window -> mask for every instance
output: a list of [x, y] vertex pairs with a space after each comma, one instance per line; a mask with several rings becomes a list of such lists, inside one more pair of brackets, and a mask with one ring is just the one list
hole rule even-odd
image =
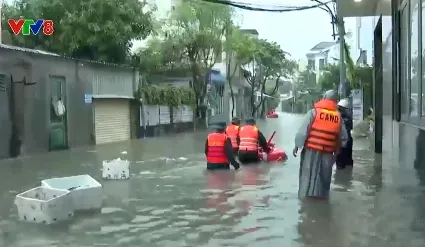
[[400, 67], [401, 97], [401, 118], [406, 121], [409, 117], [409, 105], [410, 97], [408, 97], [409, 93], [408, 85], [409, 65], [409, 58], [408, 54], [409, 50], [409, 40], [408, 36], [409, 30], [408, 31], [409, 23], [409, 9], [406, 4], [400, 12]]
[[58, 115], [57, 111], [58, 110], [54, 108], [58, 106], [57, 105], [58, 101], [62, 101], [63, 104], [65, 104], [65, 97], [64, 99], [65, 91], [65, 77], [50, 76], [50, 117], [51, 123], [62, 123], [63, 121], [63, 115]]
[[422, 39], [421, 44], [421, 48], [422, 52], [421, 53], [421, 58], [417, 60], [420, 61], [421, 65], [420, 65], [422, 70], [421, 71], [421, 92], [421, 121], [425, 121], [423, 117], [425, 117], [425, 102], [424, 98], [425, 90], [425, 60], [424, 62], [425, 56], [425, 26], [424, 28], [425, 20], [425, 0], [421, 0], [421, 19], [420, 19], [422, 24], [421, 27], [421, 36], [420, 38]]
[[0, 92], [5, 92], [6, 90], [6, 76], [1, 74], [0, 75]]
[[308, 60], [308, 69], [311, 70], [315, 70], [315, 60]]
[[319, 70], [323, 70], [325, 65], [325, 59], [319, 59]]
[[425, 39], [425, 0], [412, 0], [404, 2], [400, 9], [399, 37], [400, 41], [399, 45], [400, 81], [401, 104], [400, 108], [401, 112], [401, 120], [411, 123], [425, 125]]
[[418, 25], [419, 17], [419, 0], [411, 0], [410, 3], [410, 56], [410, 76], [407, 78], [410, 78], [410, 108], [409, 106], [410, 117], [415, 118], [419, 117], [419, 102], [420, 104], [419, 89], [420, 75], [420, 71], [419, 64], [420, 54], [418, 50], [419, 40], [419, 23]]

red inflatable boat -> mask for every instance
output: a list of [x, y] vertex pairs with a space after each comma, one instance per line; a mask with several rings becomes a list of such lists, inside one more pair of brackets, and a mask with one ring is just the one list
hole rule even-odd
[[278, 118], [278, 114], [276, 113], [274, 109], [273, 109], [269, 111], [267, 115], [267, 118]]
[[282, 149], [278, 147], [276, 147], [274, 143], [271, 143], [271, 141], [274, 136], [276, 132], [276, 130], [269, 139], [268, 142], [268, 146], [270, 147], [271, 151], [271, 152], [267, 154], [261, 150], [259, 150], [259, 158], [264, 161], [268, 162], [272, 162], [281, 161], [283, 162], [287, 160], [288, 157], [287, 156], [286, 152]]
[[267, 118], [278, 118], [278, 114], [276, 113], [269, 113], [267, 116]]

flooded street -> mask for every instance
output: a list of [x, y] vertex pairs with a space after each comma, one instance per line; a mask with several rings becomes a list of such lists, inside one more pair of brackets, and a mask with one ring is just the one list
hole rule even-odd
[[[286, 164], [265, 164], [255, 167], [243, 167], [238, 172], [206, 173], [203, 151], [206, 133], [189, 133], [173, 137], [138, 140], [126, 143], [107, 145], [54, 153], [16, 160], [2, 161], [0, 165], [0, 246], [26, 247], [67, 246], [167, 247], [224, 246], [258, 247], [263, 246], [296, 246], [333, 247], [370, 246], [381, 247], [422, 246], [425, 241], [425, 196], [419, 180], [408, 176], [397, 175], [396, 164], [383, 164], [384, 169], [374, 164], [372, 152], [363, 150], [368, 144], [367, 140], [355, 142], [355, 168], [335, 172], [330, 201], [326, 202], [317, 201], [302, 203], [297, 199], [299, 158], [293, 158], [291, 154]], [[104, 205], [101, 212], [78, 214], [70, 221], [48, 226], [19, 222], [13, 201], [16, 194], [40, 184], [40, 180], [53, 177], [68, 176], [88, 173], [104, 185]], [[275, 143], [291, 153], [294, 136], [303, 116], [283, 114], [277, 119], [269, 119], [259, 124], [266, 137], [276, 130]], [[128, 181], [104, 181], [100, 179], [102, 161], [120, 157], [131, 161], [132, 178]]]

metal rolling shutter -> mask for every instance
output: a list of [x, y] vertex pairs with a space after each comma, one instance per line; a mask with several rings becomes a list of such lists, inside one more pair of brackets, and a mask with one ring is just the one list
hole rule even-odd
[[112, 142], [125, 141], [130, 139], [130, 109], [128, 100], [120, 99], [93, 99], [94, 109], [95, 131], [96, 144], [110, 143]]

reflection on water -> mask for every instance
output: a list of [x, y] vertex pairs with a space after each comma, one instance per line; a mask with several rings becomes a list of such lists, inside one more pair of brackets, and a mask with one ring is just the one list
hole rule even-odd
[[[414, 186], [384, 184], [382, 177], [385, 171], [381, 166], [375, 165], [370, 152], [354, 151], [362, 157], [355, 157], [355, 168], [335, 171], [331, 197], [328, 201], [298, 201], [297, 196], [299, 159], [290, 157], [286, 164], [265, 164], [243, 167], [238, 171], [225, 171], [205, 172], [203, 149], [205, 133], [190, 133], [171, 138], [156, 138], [54, 153], [11, 161], [4, 161], [0, 168], [0, 246], [26, 247], [65, 246], [123, 246], [128, 247], [173, 246], [249, 246], [308, 246], [319, 247], [374, 246], [379, 247], [422, 246], [425, 240], [423, 219], [424, 195], [422, 189]], [[42, 179], [58, 176], [65, 176], [88, 173], [103, 183], [104, 189], [104, 206], [100, 212], [77, 214], [72, 221], [52, 226], [36, 225], [17, 221], [17, 213], [13, 203], [14, 196], [19, 192], [38, 185]], [[277, 130], [275, 142], [286, 150], [291, 150], [295, 131], [303, 116], [281, 114], [279, 119], [269, 119], [260, 123], [263, 132], [268, 135]], [[102, 161], [118, 158], [130, 160], [132, 177], [127, 181], [101, 181], [100, 170]]]

